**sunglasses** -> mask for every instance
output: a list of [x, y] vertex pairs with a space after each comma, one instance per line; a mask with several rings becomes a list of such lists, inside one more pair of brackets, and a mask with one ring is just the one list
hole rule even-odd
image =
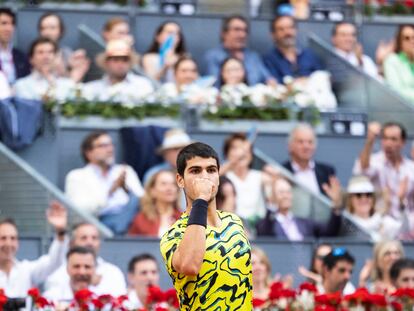
[[372, 193], [353, 193], [352, 195], [358, 198], [366, 197], [368, 198], [372, 198], [374, 194]]
[[130, 61], [130, 57], [128, 56], [110, 56], [105, 59], [108, 61], [117, 61], [128, 62]]

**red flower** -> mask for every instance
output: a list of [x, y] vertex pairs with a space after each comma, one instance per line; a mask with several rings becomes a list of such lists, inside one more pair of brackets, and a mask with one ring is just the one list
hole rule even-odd
[[106, 303], [104, 303], [100, 300], [98, 298], [94, 298], [93, 300], [92, 298], [92, 302], [95, 308], [100, 309], [102, 309], [105, 304]]
[[0, 289], [0, 309], [2, 310], [4, 305], [7, 303], [8, 299], [6, 295], [4, 294], [4, 290], [2, 289]]
[[161, 306], [156, 306], [155, 309], [155, 311], [168, 311], [168, 308]]
[[332, 306], [328, 305], [317, 305], [316, 307], [315, 305], [314, 311], [336, 311], [336, 308]]
[[296, 292], [292, 290], [283, 288], [283, 283], [279, 282], [275, 282], [271, 284], [270, 288], [269, 299], [272, 300], [276, 300], [282, 298], [293, 298], [296, 296]]
[[385, 295], [379, 294], [371, 294], [370, 297], [370, 301], [374, 306], [383, 307], [387, 307], [388, 304], [386, 299]]
[[253, 308], [261, 307], [266, 301], [261, 299], [255, 298], [254, 297], [252, 302], [253, 304]]
[[27, 294], [32, 297], [35, 302], [40, 296], [40, 292], [38, 288], [32, 288], [30, 289], [29, 289]]
[[76, 302], [80, 305], [81, 305], [87, 302], [92, 298], [93, 294], [90, 290], [86, 289], [82, 289], [82, 290], [77, 291], [74, 295]]
[[397, 289], [391, 296], [401, 298], [405, 297], [410, 298], [414, 298], [414, 289], [408, 288], [399, 288], [401, 289]]
[[40, 296], [40, 297], [37, 298], [35, 302], [36, 306], [40, 308], [43, 308], [47, 306], [53, 306], [53, 303], [49, 301], [45, 298]]
[[332, 306], [334, 307], [338, 306], [341, 302], [341, 293], [339, 292], [335, 293], [329, 294], [316, 295], [315, 298], [315, 302], [320, 305]]
[[303, 291], [307, 291], [312, 292], [316, 294], [318, 291], [317, 292], [317, 288], [314, 284], [307, 282], [303, 282], [305, 283], [300, 284], [299, 289], [300, 294]]
[[167, 302], [175, 308], [179, 309], [179, 303], [176, 290], [173, 288], [171, 289], [170, 289], [165, 292], [164, 293], [164, 297]]
[[149, 286], [148, 289], [147, 304], [150, 304], [160, 302], [164, 302], [165, 300], [165, 296], [161, 289], [159, 287], [155, 286]]
[[100, 295], [98, 298], [98, 300], [104, 304], [104, 305], [108, 303], [111, 303], [115, 300], [114, 297], [108, 294], [103, 294], [105, 295]]
[[347, 301], [352, 304], [365, 304], [370, 302], [370, 294], [366, 288], [359, 288], [352, 294], [350, 294], [343, 297], [344, 300]]
[[401, 303], [394, 301], [393, 302], [392, 300], [391, 305], [394, 311], [403, 311], [403, 307]]

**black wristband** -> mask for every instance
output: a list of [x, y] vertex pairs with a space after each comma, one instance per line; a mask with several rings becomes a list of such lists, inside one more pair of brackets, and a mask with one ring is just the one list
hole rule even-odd
[[206, 227], [207, 225], [207, 218], [208, 202], [202, 199], [196, 199], [192, 204], [192, 208], [190, 213], [189, 218], [187, 225], [187, 226], [192, 225], [200, 225]]

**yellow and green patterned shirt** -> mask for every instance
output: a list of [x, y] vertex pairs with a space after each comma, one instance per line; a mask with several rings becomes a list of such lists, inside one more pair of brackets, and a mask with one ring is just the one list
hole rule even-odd
[[160, 248], [168, 271], [173, 281], [174, 286], [177, 292], [181, 310], [215, 310], [220, 311], [229, 310], [252, 311], [252, 282], [251, 249], [241, 221], [236, 215], [227, 212], [217, 211], [221, 221], [221, 228], [206, 226], [206, 250], [201, 268], [197, 276], [186, 276], [175, 271], [172, 266], [172, 257], [183, 237], [188, 221], [188, 214], [184, 213], [180, 218], [161, 239]]

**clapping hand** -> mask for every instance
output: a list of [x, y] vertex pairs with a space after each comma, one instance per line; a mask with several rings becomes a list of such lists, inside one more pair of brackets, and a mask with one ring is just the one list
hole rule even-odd
[[333, 176], [329, 176], [329, 183], [326, 183], [322, 185], [323, 190], [325, 191], [328, 196], [332, 201], [333, 205], [334, 208], [338, 208], [342, 207], [342, 192], [341, 185], [337, 177]]

